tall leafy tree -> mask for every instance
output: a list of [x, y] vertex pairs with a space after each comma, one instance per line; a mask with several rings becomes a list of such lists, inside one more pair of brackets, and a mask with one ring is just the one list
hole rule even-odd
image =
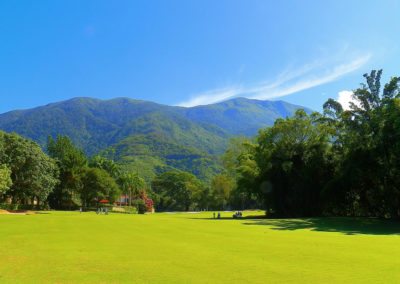
[[[55, 161], [47, 156], [36, 143], [21, 137], [16, 134], [8, 134], [0, 131], [0, 139], [1, 149], [0, 162], [3, 166], [1, 168], [3, 185], [9, 189], [5, 191], [5, 195], [11, 197], [13, 203], [31, 203], [32, 200], [36, 200], [39, 204], [43, 204], [58, 182], [56, 178], [58, 171]], [[8, 179], [11, 178], [11, 183]]]
[[394, 77], [382, 87], [381, 82], [382, 71], [373, 70], [364, 76], [366, 82], [353, 91], [353, 99], [348, 110], [338, 102], [330, 98], [323, 106], [324, 111], [323, 115], [316, 113], [309, 115], [302, 111], [297, 111], [294, 117], [276, 120], [274, 126], [261, 130], [254, 145], [250, 143], [240, 143], [234, 148], [228, 150], [224, 157], [226, 172], [236, 179], [236, 189], [231, 193], [234, 197], [235, 191], [255, 194], [259, 200], [264, 200], [267, 211], [282, 216], [312, 216], [326, 214], [360, 216], [375, 216], [389, 218], [400, 218], [400, 150], [400, 77]]
[[99, 155], [97, 155], [90, 159], [89, 166], [105, 170], [106, 171], [114, 178], [117, 179], [121, 173], [121, 169], [120, 169], [119, 165], [112, 160], [106, 158]]
[[50, 204], [53, 208], [62, 209], [72, 208], [78, 206], [80, 202], [80, 197], [79, 195], [82, 188], [82, 182], [81, 180], [85, 172], [87, 165], [87, 159], [83, 151], [77, 148], [67, 136], [59, 136], [54, 140], [51, 136], [48, 140], [48, 144], [47, 149], [50, 156], [55, 159], [60, 170], [59, 178], [60, 182], [53, 192], [49, 197]]
[[163, 211], [167, 210], [186, 211], [196, 208], [201, 197], [201, 194], [203, 187], [202, 183], [192, 174], [180, 171], [169, 171], [171, 172], [166, 172], [156, 177], [152, 183], [152, 189], [159, 197], [159, 201], [156, 206], [157, 210]]
[[400, 194], [398, 178], [400, 166], [399, 153], [400, 146], [399, 141], [400, 136], [399, 87], [400, 77], [393, 77], [381, 90], [381, 71], [372, 70], [369, 74], [363, 74], [366, 82], [353, 92], [353, 100], [349, 110], [343, 111], [333, 108], [334, 104], [340, 104], [332, 100], [328, 101], [324, 106], [325, 115], [330, 116], [334, 115], [338, 131], [337, 140], [338, 166], [335, 178], [328, 189], [331, 197], [336, 196], [334, 207], [339, 208], [342, 214], [353, 215], [368, 215], [384, 217], [399, 217]]
[[105, 199], [110, 202], [114, 201], [120, 192], [119, 188], [117, 184], [113, 178], [104, 170], [96, 168], [87, 168], [84, 173], [81, 179], [82, 185], [80, 192], [81, 201], [84, 206], [96, 205], [99, 200]]
[[231, 196], [231, 193], [235, 187], [236, 186], [234, 180], [229, 176], [225, 174], [220, 174], [216, 176], [215, 176], [211, 182], [211, 190], [214, 196], [214, 207], [221, 210], [222, 209], [227, 209], [228, 204]]
[[132, 204], [132, 200], [137, 199], [140, 195], [142, 190], [143, 192], [144, 190], [145, 183], [144, 179], [139, 176], [138, 173], [126, 172], [121, 174], [118, 180], [119, 184], [120, 184], [121, 188], [125, 195], [129, 196], [129, 206], [133, 205]]
[[263, 199], [258, 197], [259, 193], [255, 188], [256, 177], [259, 175], [259, 169], [255, 159], [256, 142], [244, 137], [238, 137], [230, 140], [227, 150], [222, 157], [222, 162], [225, 169], [224, 174], [235, 181], [230, 193], [229, 203], [231, 207], [236, 209], [253, 208], [260, 208], [260, 204], [264, 203], [258, 201]]
[[321, 214], [322, 210], [320, 195], [323, 187], [331, 177], [333, 169], [331, 162], [331, 132], [329, 126], [321, 120], [320, 114], [315, 113], [309, 116], [302, 110], [298, 110], [293, 118], [279, 119], [275, 122], [274, 126], [261, 131], [258, 137], [258, 145], [256, 149], [255, 160], [260, 171], [256, 179], [257, 183], [256, 188], [265, 199], [267, 208], [279, 216], [313, 216]]

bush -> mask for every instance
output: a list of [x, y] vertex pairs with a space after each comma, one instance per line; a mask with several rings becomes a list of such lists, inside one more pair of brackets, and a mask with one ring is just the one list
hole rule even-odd
[[133, 201], [133, 205], [136, 207], [139, 214], [143, 214], [147, 212], [147, 208], [145, 202], [141, 199], [137, 199]]
[[50, 210], [50, 208], [48, 204], [47, 203], [38, 205], [30, 204], [16, 204], [0, 203], [0, 209], [7, 210]]
[[11, 204], [5, 203], [1, 203], [0, 205], [0, 209], [7, 210], [18, 210], [18, 204]]

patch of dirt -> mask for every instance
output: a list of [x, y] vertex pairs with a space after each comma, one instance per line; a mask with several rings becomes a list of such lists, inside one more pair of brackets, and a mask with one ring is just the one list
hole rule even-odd
[[4, 210], [0, 209], [0, 215], [10, 214], [15, 215], [30, 215], [37, 214], [33, 211], [27, 210]]

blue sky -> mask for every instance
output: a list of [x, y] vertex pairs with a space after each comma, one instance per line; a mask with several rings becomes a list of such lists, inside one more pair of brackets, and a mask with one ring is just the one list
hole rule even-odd
[[210, 103], [236, 96], [263, 99], [280, 99], [319, 110], [324, 101], [330, 97], [337, 98], [340, 91], [344, 98], [362, 82], [362, 74], [372, 69], [384, 69], [384, 80], [399, 74], [400, 59], [399, 54], [400, 1], [266, 1], [205, 0], [157, 1], [88, 1], [43, 1], [0, 1], [0, 112], [16, 109], [32, 107], [80, 96], [101, 98], [128, 97], [172, 105], [183, 105], [187, 106]]

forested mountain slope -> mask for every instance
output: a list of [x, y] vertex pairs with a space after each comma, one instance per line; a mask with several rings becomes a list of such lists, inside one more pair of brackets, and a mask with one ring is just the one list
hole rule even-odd
[[189, 108], [163, 105], [151, 102], [124, 98], [119, 98], [108, 100], [102, 100], [91, 98], [75, 98], [70, 100], [54, 103], [32, 109], [12, 111], [0, 115], [0, 129], [9, 132], [15, 132], [21, 135], [34, 140], [45, 148], [48, 136], [66, 135], [89, 155], [102, 153], [129, 166], [146, 171], [148, 177], [171, 168], [176, 168], [192, 172], [202, 178], [206, 178], [219, 169], [218, 160], [215, 156], [224, 152], [230, 138], [239, 135], [251, 136], [256, 134], [259, 128], [272, 125], [276, 118], [291, 116], [295, 110], [301, 107], [281, 101], [263, 101], [238, 98], [219, 103]]

